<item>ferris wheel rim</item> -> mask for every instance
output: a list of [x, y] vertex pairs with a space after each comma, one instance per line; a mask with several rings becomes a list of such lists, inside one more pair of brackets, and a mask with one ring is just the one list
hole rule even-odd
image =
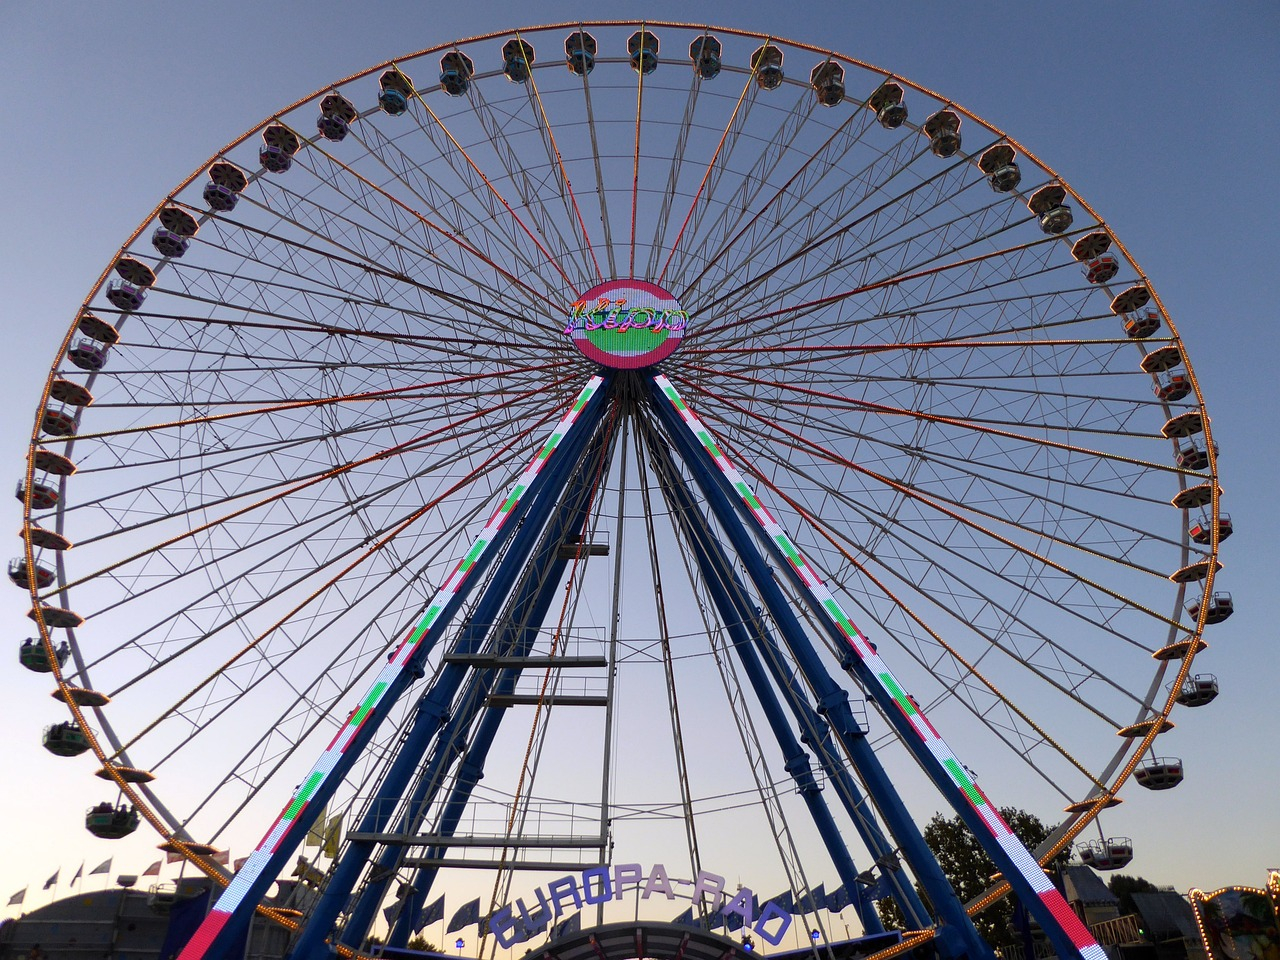
[[[1172, 343], [1178, 346], [1200, 410], [1204, 411], [1204, 402], [1190, 362], [1181, 346], [1181, 339], [1158, 295], [1121, 241], [1074, 190], [1048, 167], [1001, 131], [965, 109], [906, 79], [857, 60], [825, 51], [811, 45], [783, 41], [788, 46], [814, 53], [820, 53], [870, 72], [880, 73], [960, 112], [1002, 140], [1014, 145], [1020, 154], [1057, 180], [1071, 197], [1092, 215], [1102, 229], [1109, 233], [1117, 247], [1142, 282], [1146, 283], [1164, 321], [1172, 332]], [[287, 114], [350, 82], [372, 76], [376, 71], [443, 51], [501, 37], [522, 35], [522, 31], [503, 30], [436, 46], [377, 65], [315, 92], [266, 119], [213, 155], [209, 162], [215, 162]], [[103, 287], [114, 263], [128, 254], [130, 249], [162, 209], [169, 205], [209, 167], [205, 163], [156, 206], [125, 243], [94, 286], [77, 315], [87, 311]], [[694, 25], [660, 22], [644, 24], [640, 21], [596, 21], [588, 23], [567, 23], [525, 29], [525, 33], [539, 33], [570, 28], [628, 26], [651, 26], [656, 29], [705, 29], [757, 40], [772, 40], [758, 33], [718, 27], [702, 28]], [[1158, 723], [1143, 735], [1140, 746], [1132, 750], [1127, 766], [1111, 785], [1111, 789], [1099, 795], [1092, 809], [1093, 817], [1082, 811], [1073, 816], [1081, 828], [1093, 819], [1102, 806], [1128, 778], [1160, 730]], [[1211, 490], [1211, 515], [1216, 518], [1218, 511], [1218, 478], [1216, 458], [1207, 416], [1204, 416], [1204, 428], [1209, 464], [1207, 475], [1193, 475], [1199, 480], [1207, 480]], [[30, 444], [31, 454], [48, 441], [41, 439], [41, 413], [48, 404], [51, 388], [60, 367], [61, 358], [50, 371], [37, 411]], [[33, 524], [30, 491], [35, 475], [34, 457], [28, 459], [27, 481], [28, 495], [24, 504], [24, 530]], [[1210, 547], [1209, 564], [1204, 584], [1205, 597], [1210, 596], [1216, 571], [1217, 535], [1215, 522], [1214, 540]], [[87, 728], [83, 714], [71, 695], [59, 668], [54, 667], [60, 688], [67, 699], [76, 722]], [[1198, 643], [1204, 630], [1208, 604], [1202, 604], [1195, 629], [1189, 638], [1193, 648]], [[51, 651], [53, 643], [51, 629], [38, 612], [36, 618], [42, 639]], [[59, 352], [60, 359], [74, 339], [77, 321], [73, 320]], [[28, 537], [23, 536], [28, 569], [35, 565], [35, 551]], [[1194, 653], [1183, 660], [1174, 685], [1189, 674]], [[1166, 719], [1174, 704], [1174, 695], [1170, 693], [1159, 716]], [[134, 787], [117, 775], [115, 779], [125, 795], [132, 795]], [[120, 750], [118, 745], [109, 756], [105, 750], [98, 753], [104, 764]], [[38, 611], [41, 598], [34, 587], [31, 592], [33, 603]], [[1059, 846], [1069, 844], [1078, 829], [1061, 839]], [[1153, 685], [1163, 686], [1164, 675], [1159, 675]], [[69, 451], [77, 443], [74, 437], [66, 446]], [[58, 514], [60, 533], [63, 514], [60, 506]], [[92, 384], [96, 372], [87, 379]], [[1153, 698], [1146, 706], [1159, 702]]]

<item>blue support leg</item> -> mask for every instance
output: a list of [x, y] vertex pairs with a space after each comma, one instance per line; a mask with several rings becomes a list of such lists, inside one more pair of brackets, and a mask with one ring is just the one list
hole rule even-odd
[[[566, 483], [579, 464], [606, 407], [603, 389], [583, 408], [573, 429], [551, 462], [538, 474], [538, 486], [526, 495], [527, 509], [470, 620], [474, 625], [495, 621], [504, 602], [550, 516], [554, 513]], [[469, 668], [453, 663], [445, 665], [435, 683], [420, 702], [411, 727], [387, 771], [358, 828], [360, 834], [374, 834], [384, 832], [426, 750], [450, 716], [453, 704]], [[297, 960], [308, 960], [326, 950], [324, 943], [376, 847], [372, 840], [349, 841], [291, 954]], [[480, 627], [461, 630], [453, 651], [468, 655], [478, 652], [486, 630]], [[443, 632], [449, 621], [443, 614], [431, 629]]]
[[[726, 516], [740, 518], [762, 534], [767, 526], [771, 533], [760, 538], [766, 550], [791, 581], [801, 602], [809, 607], [837, 650], [852, 647], [857, 655], [842, 663], [876, 702], [918, 764], [970, 830], [1041, 927], [1060, 958], [1102, 960], [1106, 953], [1044, 875], [1040, 866], [1015, 835], [954, 754], [906, 694], [876, 652], [865, 641], [783, 531], [765, 513], [743, 478], [726, 465], [709, 472], [710, 457], [722, 458], [711, 437], [687, 408], [667, 379], [658, 375], [651, 379], [651, 398], [663, 423], [700, 468], [709, 500], [713, 489]], [[819, 703], [848, 750], [848, 741], [843, 731], [848, 711], [847, 696], [837, 688], [829, 697], [820, 693]], [[811, 666], [822, 667], [810, 645], [797, 659], [806, 675]], [[763, 571], [771, 588], [779, 595], [769, 567], [761, 561], [753, 577]], [[932, 879], [916, 874], [933, 897]], [[881, 796], [868, 780], [868, 787], [879, 801]], [[736, 532], [741, 534], [745, 528], [738, 522]], [[727, 473], [735, 475], [732, 486]]]
[[[599, 435], [568, 480], [559, 508], [553, 514], [498, 624], [491, 628], [485, 650], [506, 658], [527, 656], [552, 605], [569, 560], [560, 556], [560, 547], [583, 532], [589, 513], [596, 480], [606, 468], [604, 435]], [[398, 829], [402, 835], [414, 831], [439, 792], [448, 770], [490, 693], [511, 694], [523, 670], [515, 667], [474, 669], [449, 723], [437, 738], [433, 755], [417, 778]], [[452, 836], [461, 820], [476, 784], [483, 777], [484, 763], [508, 708], [486, 708], [458, 767], [453, 786], [441, 812], [435, 832], [444, 837]], [[385, 879], [367, 881], [339, 939], [354, 948], [364, 940], [402, 855], [402, 849], [388, 844], [376, 860], [376, 869]], [[410, 934], [412, 921], [431, 890], [438, 867], [420, 868], [411, 882], [413, 892], [406, 898], [387, 944], [404, 946]], [[427, 857], [443, 856], [444, 849], [436, 847], [427, 849]]]
[[655, 383], [652, 405], [672, 444], [689, 469], [720, 527], [724, 530], [817, 702], [819, 713], [824, 716], [866, 785], [897, 844], [927, 893], [941, 921], [935, 940], [941, 954], [949, 958], [993, 958], [993, 950], [980, 937], [877, 757], [853, 717], [845, 691], [828, 674], [760, 551], [754, 536], [743, 524], [722, 474], [708, 465], [708, 456]]
[[[783, 691], [793, 716], [809, 745], [815, 749], [824, 772], [835, 784], [865, 845], [879, 861], [892, 857], [893, 847], [884, 836], [846, 768], [836, 759], [824, 724], [800, 694], [797, 682], [778, 654], [775, 644], [746, 590], [665, 449], [655, 446], [652, 451], [664, 491], [693, 551], [698, 568], [784, 756], [787, 770], [792, 775], [867, 933], [884, 932], [874, 902], [866, 898], [853, 861], [809, 767], [809, 759], [786, 720], [774, 686]], [[882, 872], [894, 890], [908, 922], [924, 928], [932, 922], [909, 881], [898, 869], [882, 867]]]

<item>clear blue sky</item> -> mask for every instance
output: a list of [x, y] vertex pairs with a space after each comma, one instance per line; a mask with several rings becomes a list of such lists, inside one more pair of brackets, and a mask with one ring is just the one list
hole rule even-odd
[[[698, 18], [812, 42], [890, 69], [954, 99], [1021, 140], [1088, 198], [1144, 267], [1176, 321], [1205, 393], [1221, 452], [1220, 470], [1236, 533], [1223, 547], [1220, 585], [1236, 598], [1237, 616], [1207, 634], [1212, 646], [1195, 667], [1219, 675], [1224, 694], [1201, 712], [1182, 711], [1166, 748], [1184, 757], [1188, 780], [1174, 791], [1152, 795], [1131, 787], [1107, 829], [1132, 836], [1138, 853], [1130, 871], [1179, 888], [1261, 882], [1265, 867], [1280, 865], [1275, 699], [1280, 679], [1274, 624], [1278, 535], [1275, 336], [1280, 206], [1276, 199], [1280, 10], [1275, 4], [943, 3], [631, 3], [343, 4], [328, 0], [303, 4], [40, 3], [11, 0], [0, 10], [0, 76], [5, 98], [0, 156], [4, 200], [0, 271], [7, 348], [0, 356], [0, 396], [8, 412], [0, 429], [0, 460], [18, 480], [35, 405], [59, 339], [83, 297], [124, 239], [167, 191], [220, 146], [277, 109], [340, 77], [396, 55], [488, 30], [584, 17]], [[84, 858], [92, 865], [116, 853], [116, 871], [140, 872], [155, 857], [149, 841], [113, 846], [86, 835], [82, 809], [101, 798], [85, 766], [57, 760], [38, 748], [40, 728], [63, 717], [39, 678], [17, 667], [14, 651], [27, 630], [25, 598], [13, 587], [0, 587], [0, 607], [10, 628], [10, 663], [0, 674], [9, 787], [1, 792], [0, 902], [30, 882], [27, 908], [44, 902], [37, 887], [59, 867], [64, 882]], [[8, 512], [16, 533], [20, 510], [14, 501]]]

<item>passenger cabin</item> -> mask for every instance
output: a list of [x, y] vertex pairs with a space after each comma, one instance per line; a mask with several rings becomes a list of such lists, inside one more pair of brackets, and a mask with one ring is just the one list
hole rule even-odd
[[81, 315], [77, 325], [80, 332], [93, 339], [112, 346], [120, 341], [120, 336], [115, 327], [91, 313], [87, 312]]
[[1020, 184], [1021, 178], [1020, 170], [1015, 160], [1016, 155], [1012, 146], [1006, 143], [1001, 143], [993, 146], [982, 154], [978, 162], [979, 168], [987, 175], [989, 184], [994, 191], [1003, 193], [1012, 191]]
[[83, 624], [83, 618], [71, 610], [49, 605], [41, 605], [38, 610], [34, 607], [28, 611], [27, 617], [38, 622], [42, 619], [47, 628], [73, 629]]
[[531, 73], [531, 66], [535, 60], [535, 54], [533, 46], [522, 39], [514, 38], [503, 45], [502, 52], [504, 65], [503, 71], [509, 82], [524, 84], [529, 80]]
[[238, 167], [226, 161], [216, 161], [209, 170], [210, 183], [205, 186], [203, 193], [204, 200], [215, 212], [228, 212], [235, 208], [239, 195], [247, 186], [247, 177]]
[[[1199, 471], [1209, 468], [1209, 454], [1206, 445], [1192, 438], [1187, 444], [1178, 446], [1175, 461], [1178, 467], [1184, 470]], [[1214, 456], [1218, 455], [1219, 448], [1216, 440], [1213, 445]]]
[[103, 802], [89, 809], [86, 814], [86, 828], [95, 836], [106, 839], [120, 839], [134, 832], [139, 824], [138, 810], [127, 804], [114, 805], [109, 802]]
[[105, 366], [107, 349], [101, 343], [88, 339], [83, 339], [68, 350], [67, 357], [73, 365], [81, 369], [92, 372], [100, 371]]
[[69, 700], [82, 707], [95, 708], [104, 706], [110, 703], [110, 697], [106, 694], [87, 688], [68, 686], [66, 694], [61, 686], [51, 694], [54, 698], [65, 703]]
[[783, 67], [784, 55], [782, 50], [774, 46], [767, 44], [758, 48], [753, 52], [750, 62], [753, 69], [758, 87], [763, 90], [775, 90], [782, 84], [784, 77]]
[[113, 306], [126, 313], [138, 310], [145, 300], [146, 294], [145, 288], [120, 279], [114, 279], [108, 282], [106, 289], [106, 298]]
[[46, 727], [43, 732], [42, 743], [45, 749], [57, 756], [70, 757], [81, 755], [90, 749], [90, 743], [84, 731], [73, 721], [67, 721]]
[[162, 257], [169, 258], [180, 258], [188, 251], [190, 240], [162, 226], [153, 231], [151, 241], [153, 246]]
[[[1205, 624], [1215, 624], [1220, 623], [1231, 616], [1234, 612], [1234, 604], [1230, 593], [1224, 592], [1216, 592], [1209, 598], [1205, 615]], [[1186, 609], [1192, 620], [1198, 622], [1201, 610], [1201, 598], [1197, 597], [1187, 602]]]
[[1150, 290], [1144, 285], [1133, 285], [1114, 297], [1109, 307], [1116, 316], [1133, 313], [1147, 306], [1151, 299]]
[[409, 99], [413, 96], [414, 88], [411, 79], [397, 68], [393, 68], [384, 72], [379, 78], [380, 92], [378, 100], [381, 109], [390, 116], [401, 116], [407, 111]]
[[149, 771], [134, 767], [112, 763], [95, 771], [95, 776], [103, 780], [114, 781], [117, 776], [126, 783], [133, 784], [149, 783], [155, 780], [155, 775]]
[[322, 98], [320, 108], [321, 113], [317, 120], [317, 130], [325, 139], [335, 142], [341, 142], [348, 133], [350, 125], [357, 117], [357, 111], [348, 99], [337, 93], [332, 93]]
[[1209, 674], [1199, 674], [1187, 679], [1180, 688], [1176, 700], [1181, 705], [1191, 707], [1203, 706], [1213, 701], [1219, 693], [1219, 685], [1216, 676]]
[[1082, 267], [1082, 271], [1087, 281], [1092, 284], [1105, 284], [1114, 278], [1119, 270], [1119, 261], [1114, 255], [1105, 254], [1085, 262]]
[[447, 95], [455, 97], [464, 96], [469, 88], [471, 80], [474, 75], [474, 65], [472, 60], [465, 54], [455, 50], [448, 52], [441, 57], [439, 80], [442, 89]]
[[36, 562], [33, 567], [34, 576], [30, 575], [26, 558], [16, 558], [11, 560], [8, 566], [8, 576], [13, 583], [23, 590], [30, 590], [33, 579], [37, 589], [43, 590], [52, 585], [55, 579], [54, 571]]
[[1163, 426], [1161, 432], [1165, 438], [1184, 438], [1198, 434], [1203, 431], [1203, 420], [1199, 410], [1191, 410], [1170, 418]]
[[[19, 662], [25, 668], [33, 672], [42, 673], [51, 673], [53, 669], [41, 640], [34, 638], [27, 638], [22, 643], [19, 653]], [[55, 649], [54, 654], [60, 668], [65, 663], [71, 653], [67, 641], [63, 641]]]
[[689, 53], [695, 73], [699, 80], [711, 80], [718, 76], [722, 67], [722, 47], [720, 41], [714, 36], [708, 34], [697, 38], [690, 44]]
[[1157, 398], [1165, 402], [1174, 402], [1185, 398], [1191, 391], [1191, 381], [1185, 373], [1158, 374], [1155, 380], [1154, 393]]
[[579, 76], [585, 76], [593, 70], [597, 47], [594, 37], [586, 31], [578, 31], [569, 35], [565, 40], [566, 62], [571, 72]]
[[195, 218], [188, 212], [180, 207], [171, 206], [163, 208], [159, 216], [161, 226], [157, 228], [152, 237], [152, 244], [162, 256], [176, 258], [183, 256], [189, 247], [190, 239], [196, 235], [199, 225]]
[[903, 99], [903, 91], [900, 85], [890, 80], [886, 80], [873, 92], [868, 100], [867, 105], [875, 114], [880, 125], [886, 129], [895, 129], [903, 125], [908, 116], [908, 111]]
[[939, 158], [947, 159], [958, 153], [961, 147], [960, 118], [954, 111], [944, 109], [936, 112], [927, 118], [922, 128], [922, 134], [929, 139], [931, 152]]
[[1179, 758], [1163, 757], [1165, 758], [1155, 758], [1135, 768], [1134, 777], [1137, 783], [1145, 788], [1153, 790], [1166, 790], [1177, 786], [1184, 778], [1182, 762]]
[[1133, 848], [1131, 839], [1126, 837], [1116, 837], [1080, 844], [1077, 849], [1081, 862], [1086, 866], [1099, 871], [1107, 871], [1120, 869], [1128, 865], [1133, 860]]
[[1073, 223], [1073, 216], [1070, 209], [1065, 203], [1066, 192], [1064, 187], [1057, 183], [1051, 183], [1037, 189], [1027, 201], [1028, 207], [1037, 218], [1043, 232], [1050, 235], [1057, 235], [1066, 231]]
[[72, 380], [65, 379], [60, 376], [49, 385], [49, 396], [53, 398], [60, 403], [66, 403], [74, 407], [88, 407], [93, 401], [93, 394], [89, 392], [87, 387]]
[[[1212, 520], [1208, 514], [1203, 514], [1188, 526], [1188, 535], [1195, 542], [1201, 544], [1209, 544], [1212, 539]], [[1218, 538], [1220, 542], [1228, 538], [1233, 532], [1233, 525], [1229, 514], [1219, 514], [1218, 527]]]
[[26, 534], [34, 547], [59, 551], [70, 549], [72, 545], [71, 541], [60, 533], [43, 528], [36, 524], [30, 524], [26, 529]]
[[73, 381], [60, 378], [51, 383], [49, 392], [50, 400], [56, 402], [47, 404], [42, 416], [42, 429], [48, 434], [59, 437], [71, 436], [75, 433], [78, 410], [93, 403], [92, 394], [82, 385]]
[[41, 416], [41, 430], [47, 435], [61, 438], [73, 436], [76, 430], [76, 419], [75, 414], [59, 405], [47, 404]]
[[76, 469], [74, 464], [68, 457], [43, 448], [36, 448], [33, 457], [35, 470], [41, 471], [59, 476], [69, 476], [75, 473]]
[[633, 34], [628, 40], [627, 48], [632, 69], [642, 76], [651, 75], [657, 68], [660, 43], [657, 36], [648, 30], [641, 30]]
[[[1199, 582], [1207, 577], [1210, 567], [1210, 562], [1207, 558], [1184, 566], [1175, 571], [1169, 578], [1173, 583], [1186, 583]], [[1215, 573], [1223, 567], [1220, 562], [1214, 561], [1213, 566]]]
[[1111, 246], [1112, 240], [1108, 233], [1098, 230], [1086, 234], [1075, 241], [1072, 247], [1072, 255], [1079, 262], [1086, 263], [1106, 254]]
[[[1206, 506], [1211, 503], [1213, 490], [1209, 483], [1202, 483], [1182, 490], [1171, 499], [1171, 505], [1179, 509], [1189, 509]], [[1219, 487], [1217, 491], [1220, 497], [1223, 490]]]
[[209, 857], [218, 852], [218, 848], [210, 844], [197, 842], [189, 839], [179, 842], [171, 839], [157, 845], [158, 849], [166, 853], [189, 854], [204, 857]]
[[1154, 373], [1167, 371], [1182, 363], [1182, 356], [1177, 346], [1169, 345], [1156, 349], [1145, 355], [1140, 365], [1143, 372]]
[[823, 106], [832, 107], [842, 102], [845, 96], [844, 73], [843, 66], [833, 61], [829, 60], [815, 66], [811, 72], [810, 85], [815, 92], [818, 103]]
[[284, 173], [290, 169], [293, 157], [300, 147], [300, 142], [293, 131], [281, 124], [270, 124], [262, 132], [263, 145], [259, 152], [259, 159], [264, 168], [272, 173]]
[[1144, 339], [1150, 337], [1161, 328], [1161, 316], [1154, 308], [1148, 308], [1124, 315], [1123, 322], [1125, 333], [1132, 339]]
[[[56, 487], [37, 481], [33, 481], [30, 488], [30, 499], [32, 508], [38, 510], [48, 510], [56, 506], [59, 500], [59, 495]], [[25, 480], [20, 480], [16, 488], [15, 495], [20, 502], [26, 503], [28, 494], [28, 488]]]

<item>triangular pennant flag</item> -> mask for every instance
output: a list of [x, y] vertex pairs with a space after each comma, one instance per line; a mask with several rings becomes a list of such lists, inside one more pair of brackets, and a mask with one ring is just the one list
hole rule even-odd
[[142, 876], [158, 876], [160, 873], [162, 865], [162, 861], [158, 860], [151, 865], [143, 872]]
[[109, 859], [100, 864], [90, 871], [90, 875], [95, 875], [108, 873], [110, 871], [112, 863], [112, 858], [107, 858]]
[[693, 908], [692, 905], [671, 921], [674, 924], [691, 926], [696, 925], [693, 920]]
[[71, 882], [73, 884], [77, 883], [81, 878], [83, 872], [83, 868], [84, 864], [82, 860], [82, 862]]
[[56, 885], [58, 881], [60, 873], [60, 867], [54, 874], [47, 879], [42, 888], [46, 890]]

